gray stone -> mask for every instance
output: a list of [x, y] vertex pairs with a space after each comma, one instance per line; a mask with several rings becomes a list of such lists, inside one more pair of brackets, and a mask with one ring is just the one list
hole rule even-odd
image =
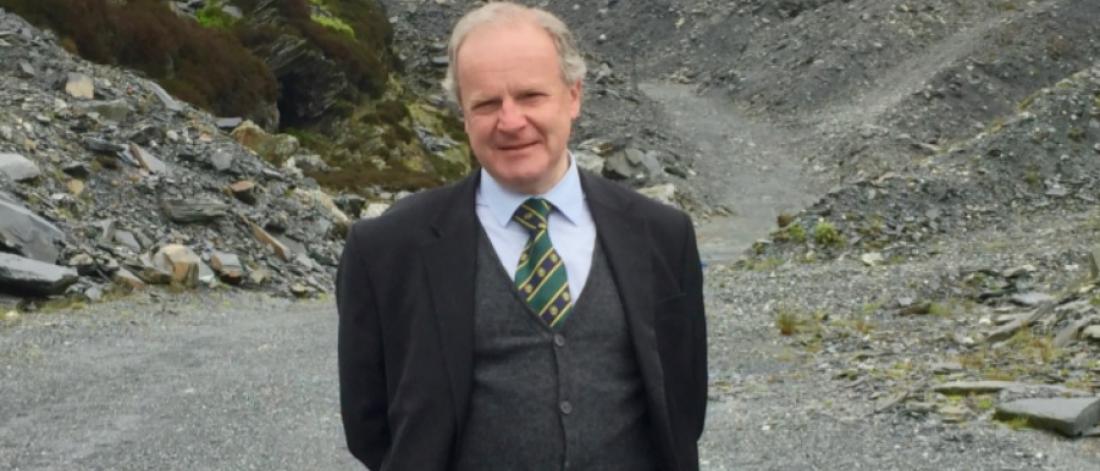
[[390, 205], [385, 203], [375, 202], [371, 202], [367, 207], [362, 214], [363, 219], [370, 219], [378, 217], [385, 213], [390, 207]]
[[79, 178], [87, 178], [91, 173], [89, 167], [85, 164], [81, 162], [70, 162], [62, 165], [61, 170], [68, 175]]
[[94, 152], [113, 154], [120, 153], [126, 151], [126, 147], [106, 140], [92, 137], [87, 137], [83, 141], [85, 148]]
[[60, 294], [78, 280], [78, 274], [75, 270], [8, 253], [0, 252], [0, 288], [13, 294], [44, 296]]
[[208, 161], [212, 168], [223, 173], [232, 167], [234, 160], [233, 154], [222, 150], [218, 150], [211, 154]]
[[213, 269], [221, 278], [224, 281], [231, 284], [239, 284], [242, 280], [244, 272], [244, 268], [239, 259], [235, 254], [215, 251], [211, 257], [210, 264]]
[[646, 196], [671, 206], [675, 206], [675, 197], [677, 190], [673, 184], [668, 183], [640, 189], [637, 191]]
[[30, 78], [36, 76], [36, 71], [33, 66], [25, 61], [19, 61], [19, 70], [22, 77], [26, 78]]
[[35, 214], [23, 206], [0, 195], [0, 247], [6, 251], [47, 263], [56, 263], [59, 252], [58, 246], [66, 238], [65, 233], [51, 223]]
[[1088, 327], [1082, 330], [1081, 334], [1081, 338], [1095, 342], [1100, 342], [1100, 325]]
[[225, 216], [229, 207], [224, 203], [208, 198], [199, 198], [195, 199], [168, 199], [162, 200], [161, 207], [172, 222], [183, 223], [204, 223], [219, 219]]
[[1019, 389], [1023, 387], [1023, 384], [1007, 381], [958, 381], [937, 385], [932, 388], [934, 392], [949, 395], [985, 394], [996, 393], [1006, 389]]
[[198, 282], [206, 286], [213, 287], [217, 285], [218, 276], [206, 263], [199, 261], [198, 264], [198, 277], [197, 275]]
[[103, 118], [111, 121], [118, 122], [124, 121], [130, 114], [132, 110], [125, 100], [119, 99], [106, 101], [96, 101], [82, 106], [81, 109], [88, 111], [93, 111], [97, 113]]
[[18, 154], [10, 153], [0, 153], [0, 173], [4, 174], [13, 181], [21, 182], [36, 178], [41, 175], [41, 172], [35, 163]]
[[169, 111], [178, 112], [183, 110], [183, 106], [158, 84], [150, 80], [143, 81], [145, 86]]
[[1053, 346], [1057, 348], [1062, 348], [1067, 346], [1074, 342], [1078, 338], [1078, 334], [1085, 328], [1093, 324], [1100, 324], [1100, 318], [1092, 316], [1077, 320], [1064, 328], [1056, 335], [1053, 342]]
[[878, 252], [867, 252], [869, 253], [862, 254], [860, 258], [861, 262], [867, 266], [872, 267], [882, 264], [885, 260], [884, 256]]
[[634, 169], [627, 160], [626, 155], [621, 152], [613, 154], [605, 159], [603, 175], [609, 178], [617, 180], [625, 180], [633, 177], [636, 173]]
[[154, 174], [167, 174], [169, 169], [165, 163], [137, 144], [130, 143], [130, 155], [145, 169]]
[[95, 88], [91, 77], [78, 73], [69, 73], [64, 87], [64, 91], [74, 98], [89, 99], [93, 99]]
[[215, 124], [219, 129], [230, 130], [234, 129], [241, 124], [244, 120], [240, 117], [223, 117], [215, 119]]
[[1045, 302], [1053, 301], [1055, 298], [1049, 294], [1038, 292], [1026, 292], [1024, 293], [1018, 293], [1011, 296], [1010, 300], [1013, 302], [1022, 306], [1031, 307], [1036, 306]]
[[119, 230], [114, 232], [113, 236], [114, 242], [115, 242], [131, 249], [136, 253], [140, 253], [144, 249], [133, 233], [126, 231]]
[[932, 372], [936, 374], [945, 374], [957, 372], [962, 371], [963, 367], [957, 362], [942, 362], [931, 365]]
[[577, 164], [580, 168], [588, 171], [597, 175], [601, 175], [603, 172], [605, 164], [604, 159], [592, 153], [581, 151], [575, 151], [572, 154]]
[[1003, 420], [1022, 418], [1026, 419], [1031, 427], [1054, 431], [1070, 437], [1076, 437], [1100, 424], [1100, 397], [1091, 397], [1087, 398], [1052, 398], [1024, 399], [997, 406], [996, 417]]

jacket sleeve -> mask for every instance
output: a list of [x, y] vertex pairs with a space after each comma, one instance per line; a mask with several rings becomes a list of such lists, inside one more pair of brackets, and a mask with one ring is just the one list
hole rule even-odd
[[338, 362], [341, 410], [347, 444], [350, 452], [370, 469], [379, 470], [390, 443], [390, 433], [387, 422], [387, 391], [384, 366], [381, 328], [375, 293], [367, 268], [367, 243], [361, 234], [362, 225], [355, 225], [350, 232], [342, 255], [336, 278], [336, 298], [339, 318], [338, 337]]
[[703, 434], [708, 394], [708, 373], [706, 319], [703, 292], [703, 279], [702, 266], [698, 250], [694, 228], [690, 218], [685, 215], [686, 227], [684, 238], [682, 287], [685, 293], [687, 310], [692, 316], [691, 345], [687, 346], [691, 352], [694, 384], [693, 418], [697, 425], [696, 440]]

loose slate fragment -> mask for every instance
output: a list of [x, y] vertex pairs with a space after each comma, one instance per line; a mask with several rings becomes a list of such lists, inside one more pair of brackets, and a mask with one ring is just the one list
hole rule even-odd
[[0, 153], [0, 173], [4, 174], [13, 181], [22, 182], [36, 178], [41, 175], [41, 172], [35, 163], [19, 154], [9, 153]]
[[1030, 426], [1043, 429], [1055, 431], [1069, 437], [1077, 437], [1096, 426], [1100, 423], [1100, 397], [1091, 397], [1087, 398], [1054, 398], [1024, 399], [997, 406], [996, 417], [1003, 420], [1025, 418]]
[[229, 206], [213, 199], [205, 198], [195, 200], [175, 199], [168, 199], [162, 200], [162, 208], [168, 217], [173, 221], [179, 223], [204, 223], [216, 220], [225, 216]]
[[13, 200], [0, 195], [0, 247], [8, 251], [46, 263], [56, 263], [59, 252], [58, 245], [66, 238], [65, 233], [49, 222]]
[[7, 253], [0, 252], [0, 286], [4, 290], [14, 294], [44, 296], [60, 294], [71, 285], [77, 281], [78, 277], [76, 270]]

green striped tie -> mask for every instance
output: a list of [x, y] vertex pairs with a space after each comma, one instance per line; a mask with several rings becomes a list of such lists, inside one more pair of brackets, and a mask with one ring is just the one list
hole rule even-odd
[[530, 232], [530, 238], [521, 255], [515, 277], [515, 283], [518, 290], [536, 314], [551, 327], [558, 327], [571, 311], [572, 303], [564, 262], [553, 248], [548, 231], [548, 218], [552, 208], [549, 202], [541, 198], [530, 198], [517, 209], [513, 219]]

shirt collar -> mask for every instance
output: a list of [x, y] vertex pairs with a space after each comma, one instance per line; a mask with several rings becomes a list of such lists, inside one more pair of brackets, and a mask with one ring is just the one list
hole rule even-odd
[[541, 197], [549, 201], [570, 223], [575, 224], [582, 220], [584, 212], [584, 195], [577, 167], [571, 154], [569, 154], [569, 166], [564, 176], [557, 184], [544, 194], [538, 195], [531, 195], [512, 191], [499, 184], [485, 169], [481, 169], [481, 178], [478, 191], [483, 203], [487, 205], [494, 218], [503, 226], [507, 225], [520, 205], [529, 198], [535, 196]]

